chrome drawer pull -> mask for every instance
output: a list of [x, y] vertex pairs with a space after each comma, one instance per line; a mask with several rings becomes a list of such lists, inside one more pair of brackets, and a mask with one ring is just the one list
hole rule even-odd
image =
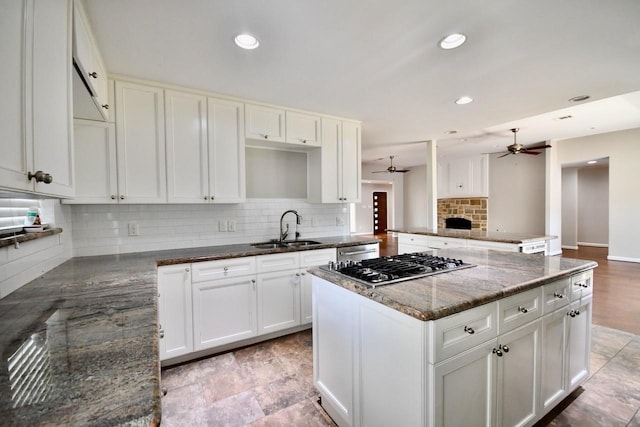
[[464, 331], [471, 335], [475, 333], [475, 331], [472, 327], [464, 326]]

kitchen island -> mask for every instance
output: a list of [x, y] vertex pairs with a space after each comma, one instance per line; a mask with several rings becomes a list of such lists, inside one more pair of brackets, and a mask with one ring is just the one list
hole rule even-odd
[[543, 253], [548, 256], [548, 241], [556, 239], [558, 237], [528, 233], [519, 233], [492, 231], [484, 231], [476, 229], [466, 230], [444, 228], [436, 230], [429, 229], [425, 227], [408, 227], [401, 229], [388, 229], [387, 231], [398, 233], [398, 253], [406, 253], [434, 249], [439, 249], [457, 247], [472, 247], [528, 253]]
[[340, 426], [532, 425], [588, 378], [592, 295], [592, 269], [597, 266], [596, 262], [480, 249], [458, 248], [437, 251], [437, 255], [463, 260], [477, 266], [373, 288], [338, 273], [317, 268], [310, 271], [313, 275], [314, 383], [321, 395], [322, 405]]
[[314, 239], [320, 243], [309, 247], [257, 249], [247, 244], [242, 244], [128, 254], [73, 258], [18, 289], [0, 301], [0, 424], [4, 426], [73, 425], [126, 425], [155, 426], [161, 423], [157, 269], [161, 266], [301, 251], [373, 243], [378, 240], [345, 236]]

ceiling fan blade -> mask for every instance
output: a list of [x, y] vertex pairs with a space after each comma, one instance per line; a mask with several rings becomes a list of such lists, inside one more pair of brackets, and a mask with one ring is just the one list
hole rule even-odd
[[513, 153], [508, 152], [496, 158], [501, 158], [506, 156]]
[[386, 170], [382, 171], [373, 171], [370, 173], [388, 173], [388, 171]]
[[541, 149], [551, 148], [553, 146], [547, 145], [537, 145], [539, 146], [526, 147], [526, 150], [530, 150]]
[[411, 171], [409, 170], [397, 170], [394, 172], [401, 173], [406, 173]]

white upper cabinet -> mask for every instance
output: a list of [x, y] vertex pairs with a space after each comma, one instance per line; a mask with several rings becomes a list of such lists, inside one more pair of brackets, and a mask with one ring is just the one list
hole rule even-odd
[[66, 200], [65, 203], [101, 203], [109, 204], [118, 203], [117, 169], [116, 152], [115, 123], [76, 119], [74, 123], [74, 151], [76, 183], [75, 188], [75, 198]]
[[278, 142], [286, 142], [285, 115], [285, 110], [277, 108], [253, 104], [245, 104], [245, 117], [246, 115], [245, 128], [246, 138]]
[[163, 89], [156, 87], [127, 82], [115, 81], [115, 87], [118, 181], [121, 202], [130, 203], [163, 203], [167, 201], [166, 182], [166, 168], [164, 118], [164, 104]]
[[[77, 0], [74, 2], [73, 49], [73, 58], [81, 79], [86, 83], [94, 108], [102, 119], [109, 120], [110, 107], [108, 103], [108, 87], [106, 70], [99, 50], [96, 43], [83, 8], [82, 2]], [[83, 116], [94, 112], [84, 112], [80, 114]], [[76, 98], [85, 94], [73, 94]], [[75, 88], [82, 89], [82, 86]]]
[[165, 90], [165, 97], [166, 106], [165, 113], [167, 164], [167, 186], [169, 203], [206, 203], [209, 199], [209, 178], [207, 136], [207, 97], [177, 91]]
[[208, 98], [208, 154], [210, 201], [214, 203], [238, 203], [245, 201], [245, 148], [244, 123], [244, 109], [242, 103], [212, 98]]
[[165, 90], [166, 107], [165, 111], [167, 159], [168, 203], [238, 203], [245, 199], [244, 171], [244, 159], [243, 104], [236, 102], [218, 99], [182, 92]]
[[3, 101], [0, 107], [0, 152], [0, 186], [9, 189], [62, 197], [73, 196], [73, 167], [71, 105], [71, 22], [72, 3], [67, 0], [50, 1], [19, 1], [3, 2], [0, 18], [0, 54], [4, 63], [0, 70], [0, 95]]
[[438, 198], [473, 197], [488, 197], [488, 155], [480, 155], [478, 156], [439, 160], [438, 165]]
[[294, 144], [299, 144], [304, 146], [317, 147], [321, 147], [321, 120], [320, 116], [290, 111], [286, 111], [286, 142]]
[[356, 122], [344, 121], [328, 118], [322, 118], [322, 146], [320, 150], [309, 152], [309, 158], [310, 178], [309, 187], [309, 198], [311, 202], [334, 203], [358, 203], [361, 199], [361, 155], [360, 124]]

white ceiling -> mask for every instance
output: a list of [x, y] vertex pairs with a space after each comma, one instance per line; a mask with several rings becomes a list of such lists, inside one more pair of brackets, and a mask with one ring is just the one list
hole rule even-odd
[[[85, 0], [86, 8], [109, 72], [143, 78], [312, 111], [354, 118], [363, 121], [363, 161], [368, 161], [394, 154], [399, 168], [423, 163], [423, 145], [416, 141], [437, 140], [439, 156], [500, 151], [513, 141], [510, 127], [519, 127], [518, 142], [525, 144], [636, 127], [640, 126], [640, 1], [636, 0], [494, 0], [487, 2], [472, 0], [441, 1], [437, 0]], [[440, 38], [453, 31], [467, 34], [467, 44], [447, 52], [436, 46]], [[241, 31], [255, 34], [262, 44], [254, 51], [244, 51], [235, 46], [232, 39]], [[476, 101], [460, 107], [453, 102], [461, 95], [469, 95]], [[590, 95], [592, 99], [575, 105], [567, 100], [576, 95]], [[559, 121], [554, 118], [569, 114], [575, 118]]]

